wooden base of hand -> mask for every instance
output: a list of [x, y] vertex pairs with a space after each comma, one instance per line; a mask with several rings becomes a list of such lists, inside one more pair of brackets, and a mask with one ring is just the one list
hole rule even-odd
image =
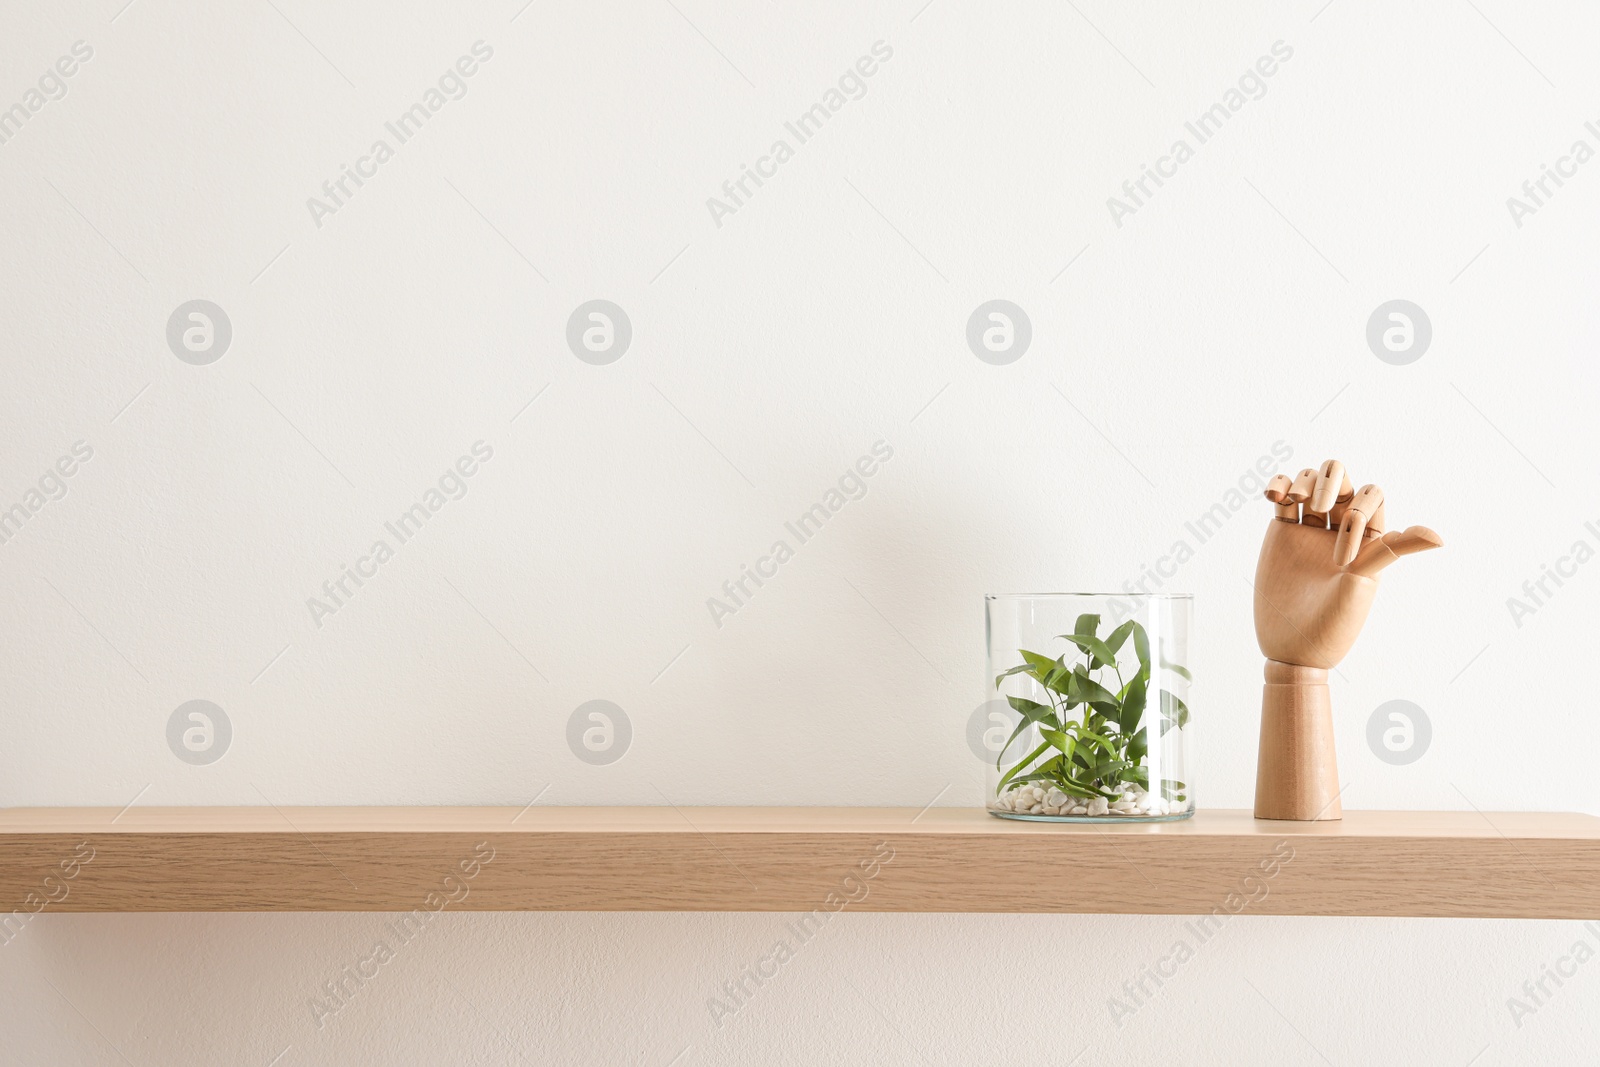
[[1330, 695], [1326, 669], [1266, 661], [1254, 814], [1257, 819], [1301, 821], [1338, 820], [1342, 818]]

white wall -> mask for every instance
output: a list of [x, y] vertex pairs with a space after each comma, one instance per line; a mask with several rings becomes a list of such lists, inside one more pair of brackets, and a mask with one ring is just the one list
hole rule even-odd
[[[963, 737], [981, 693], [983, 592], [1119, 587], [1187, 538], [1195, 554], [1163, 588], [1197, 593], [1201, 804], [1249, 805], [1260, 677], [1246, 585], [1268, 506], [1253, 498], [1203, 545], [1184, 530], [1280, 441], [1294, 470], [1335, 455], [1388, 492], [1390, 523], [1438, 528], [1448, 547], [1391, 569], [1372, 621], [1335, 681], [1346, 807], [1594, 810], [1591, 567], [1515, 620], [1506, 602], [1580, 540], [1599, 547], [1592, 411], [1600, 162], [1584, 165], [1534, 213], [1514, 220], [1506, 201], [1600, 125], [1592, 7], [1482, 0], [984, 5], [962, 0], [720, 7], [705, 0], [343, 5], [106, 0], [4, 7], [0, 106], [42, 104], [0, 149], [5, 390], [0, 399], [0, 505], [10, 507], [81, 440], [94, 454], [1, 548], [4, 805], [527, 803], [917, 805], [979, 803], [983, 776]], [[308, 999], [377, 937], [382, 916], [45, 916], [0, 950], [6, 1063], [739, 1063], [1570, 1062], [1590, 1058], [1600, 964], [1584, 966], [1535, 1013], [1514, 1020], [1506, 1000], [1591, 933], [1572, 923], [1239, 919], [1130, 1020], [1112, 1021], [1106, 995], [1182, 936], [1175, 918], [846, 916], [733, 1019], [713, 1027], [705, 1001], [774, 941], [782, 916], [450, 915], [318, 1029]], [[747, 604], [716, 626], [706, 603], [880, 439], [894, 456]], [[479, 440], [494, 457], [335, 613], [314, 621], [307, 604]], [[1034, 341], [1017, 363], [988, 366], [966, 347], [967, 316], [994, 297], [1026, 309]], [[563, 339], [573, 309], [598, 296], [626, 309], [633, 342], [607, 367], [580, 362]], [[634, 735], [623, 760], [593, 767], [568, 752], [568, 716], [593, 698], [623, 707]], [[1373, 309], [1397, 297], [1425, 308], [1434, 340], [1412, 365], [1380, 362], [1364, 339]], [[168, 316], [195, 297], [224, 308], [234, 335], [220, 361], [186, 364], [167, 345]], [[1394, 698], [1424, 708], [1434, 734], [1425, 756], [1393, 766], [1367, 748], [1367, 717]], [[196, 698], [220, 705], [233, 729], [224, 758], [193, 766], [168, 749], [168, 717]], [[384, 130], [480, 40], [493, 54], [408, 144]], [[784, 130], [880, 40], [893, 54], [807, 144]], [[1205, 145], [1184, 130], [1280, 40], [1293, 54]], [[315, 221], [306, 201], [384, 136], [397, 151], [341, 207]], [[795, 152], [735, 213], [716, 220], [705, 202], [783, 137]], [[1184, 137], [1196, 151], [1134, 214], [1114, 220], [1106, 201]], [[26, 94], [78, 40], [94, 50], [54, 101]]]

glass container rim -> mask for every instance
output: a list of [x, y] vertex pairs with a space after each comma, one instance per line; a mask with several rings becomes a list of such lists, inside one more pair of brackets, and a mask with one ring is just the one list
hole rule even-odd
[[1048, 592], [1046, 593], [1020, 593], [984, 594], [985, 601], [1008, 600], [1040, 600], [1064, 598], [1079, 598], [1088, 597], [1133, 600], [1194, 600], [1195, 593], [1153, 593], [1095, 592]]

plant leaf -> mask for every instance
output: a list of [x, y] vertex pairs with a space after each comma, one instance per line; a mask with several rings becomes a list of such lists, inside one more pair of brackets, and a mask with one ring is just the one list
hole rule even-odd
[[1075, 670], [1072, 683], [1074, 691], [1073, 695], [1083, 702], [1088, 703], [1109, 713], [1120, 711], [1120, 704], [1112, 693], [1090, 677], [1081, 665]]
[[1064, 781], [1058, 781], [1057, 785], [1064, 793], [1084, 799], [1091, 799], [1095, 797], [1108, 797], [1107, 793], [1102, 792], [1092, 785], [1083, 784], [1069, 779]]
[[1094, 637], [1097, 633], [1101, 618], [1098, 614], [1090, 613], [1084, 613], [1079, 616], [1075, 624], [1075, 631], [1077, 635]]
[[1148, 677], [1150, 671], [1151, 663], [1148, 635], [1142, 626], [1135, 621], [1133, 625], [1132, 636], [1137, 657], [1141, 667], [1141, 672]]
[[1128, 637], [1138, 625], [1136, 621], [1129, 620], [1116, 627], [1106, 639], [1105, 644], [1114, 652], [1119, 651]]
[[[1142, 763], [1148, 752], [1148, 736], [1146, 730], [1141, 729], [1131, 737], [1125, 751], [1128, 758], [1136, 764]], [[1143, 770], [1138, 770], [1137, 774], [1144, 775]]]
[[1163, 648], [1159, 658], [1160, 666], [1177, 674], [1189, 681], [1193, 680], [1191, 672], [1185, 667], [1167, 660]]
[[1027, 768], [1032, 762], [1053, 746], [1047, 742], [1042, 744], [1026, 757], [1015, 765], [1001, 779], [996, 790], [997, 795], [1021, 772]]
[[1028, 676], [1047, 688], [1063, 695], [1067, 692], [1064, 680], [1066, 675], [1070, 670], [1061, 658], [1051, 659], [1041, 654], [1025, 650], [1018, 650], [1027, 662], [1024, 666], [1012, 668], [1007, 674], [1025, 670]]
[[997, 690], [1004, 679], [1019, 673], [1025, 673], [1036, 680], [1040, 680], [1032, 665], [1025, 663], [1009, 669], [998, 675], [995, 680], [995, 686]]
[[1096, 668], [1111, 667], [1115, 662], [1115, 653], [1101, 640], [1091, 635], [1073, 634], [1062, 634], [1060, 638], [1071, 642], [1084, 652], [1092, 657], [1092, 666]]
[[1008, 695], [1007, 700], [1011, 707], [1020, 714], [1028, 721], [1041, 722], [1054, 728], [1060, 728], [1060, 724], [1053, 709], [1047, 705], [1022, 697]]
[[1179, 728], [1186, 726], [1190, 717], [1189, 709], [1182, 699], [1164, 688], [1160, 695], [1162, 715], [1175, 719]]
[[1019, 650], [1020, 655], [1024, 658], [1028, 666], [1032, 667], [1036, 677], [1040, 681], [1059, 665], [1057, 661], [1041, 654], [1025, 650]]
[[1116, 750], [1112, 742], [1102, 735], [1080, 727], [1076, 732], [1080, 739], [1087, 739], [1094, 742], [1105, 751], [1114, 755]]
[[1073, 669], [1065, 665], [1062, 659], [1053, 660], [1054, 668], [1043, 678], [1043, 684], [1052, 691], [1064, 695], [1070, 695], [1070, 688], [1069, 679]]
[[1069, 669], [1056, 680], [1056, 684], [1051, 687], [1053, 691], [1061, 695], [1064, 710], [1074, 709], [1085, 702], [1076, 688], [1075, 681], [1076, 676], [1075, 669]]
[[1021, 733], [1033, 724], [1059, 729], [1061, 725], [1053, 709], [1026, 698], [1011, 696], [1006, 697], [1013, 709], [1023, 717], [1000, 750], [996, 762], [996, 769], [1000, 769], [1006, 752]]
[[1143, 715], [1147, 700], [1147, 687], [1145, 676], [1141, 673], [1130, 680], [1124, 691], [1117, 719], [1119, 726], [1123, 733], [1130, 734], [1136, 729]]
[[1041, 735], [1047, 742], [1061, 751], [1066, 758], [1070, 760], [1076, 748], [1076, 742], [1072, 737], [1059, 730], [1042, 730]]

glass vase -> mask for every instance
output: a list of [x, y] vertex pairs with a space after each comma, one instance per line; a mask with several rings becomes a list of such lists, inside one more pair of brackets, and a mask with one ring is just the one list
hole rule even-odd
[[986, 596], [987, 678], [988, 763], [986, 805], [991, 814], [1004, 818], [1068, 822], [1114, 820], [1169, 821], [1194, 814], [1193, 783], [1189, 765], [1191, 595], [1037, 594]]

